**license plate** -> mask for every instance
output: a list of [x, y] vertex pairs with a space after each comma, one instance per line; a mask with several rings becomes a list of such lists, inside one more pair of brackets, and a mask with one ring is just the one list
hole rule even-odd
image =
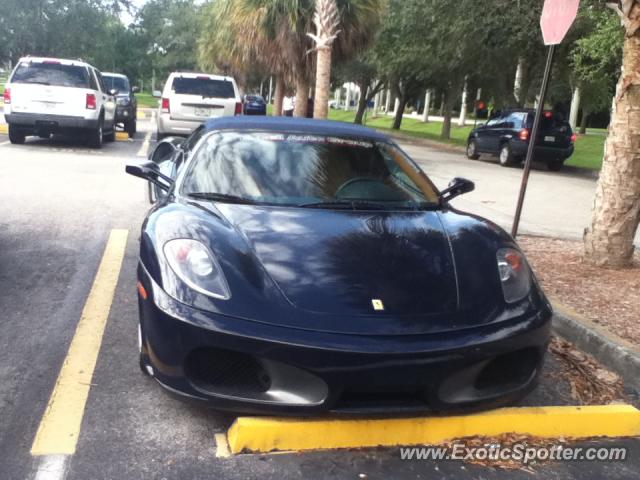
[[545, 136], [544, 139], [545, 142], [555, 142], [556, 138], [553, 136]]
[[194, 112], [196, 116], [207, 117], [209, 117], [211, 112], [211, 110], [207, 108], [195, 108], [195, 112]]

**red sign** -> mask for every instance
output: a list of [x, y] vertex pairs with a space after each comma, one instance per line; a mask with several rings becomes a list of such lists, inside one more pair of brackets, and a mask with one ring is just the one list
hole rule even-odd
[[566, 35], [576, 18], [580, 2], [580, 0], [545, 0], [540, 23], [543, 35], [545, 45], [555, 45], [560, 44]]

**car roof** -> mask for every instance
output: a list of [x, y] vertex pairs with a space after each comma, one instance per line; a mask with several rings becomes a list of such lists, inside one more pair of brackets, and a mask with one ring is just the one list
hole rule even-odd
[[116, 77], [125, 79], [129, 79], [128, 78], [126, 75], [117, 73], [107, 72], [101, 72], [101, 73], [104, 77], [105, 75], [108, 76]]
[[232, 130], [237, 131], [262, 131], [288, 133], [299, 133], [364, 138], [377, 141], [389, 141], [389, 137], [381, 132], [362, 126], [343, 122], [291, 117], [276, 117], [262, 116], [258, 117], [242, 116], [222, 117], [207, 120], [204, 125], [206, 131]]
[[509, 108], [502, 110], [502, 113], [516, 113], [520, 112], [525, 113], [535, 113], [536, 110], [532, 108], [527, 108], [523, 107], [521, 108]]
[[173, 72], [170, 74], [170, 78], [181, 77], [191, 78], [204, 77], [208, 77], [213, 80], [218, 80], [235, 81], [233, 77], [213, 74], [208, 73], [188, 72], [181, 72]]
[[93, 67], [89, 64], [81, 60], [77, 59], [65, 59], [49, 57], [32, 57], [28, 56], [20, 58], [18, 63], [27, 62], [34, 62], [38, 63], [49, 62], [57, 62], [64, 65], [73, 65], [78, 66]]

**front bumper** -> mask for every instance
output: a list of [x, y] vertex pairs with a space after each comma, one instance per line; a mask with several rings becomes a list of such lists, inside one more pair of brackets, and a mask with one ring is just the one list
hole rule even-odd
[[26, 133], [33, 132], [42, 132], [53, 133], [61, 131], [79, 129], [83, 130], [94, 129], [98, 128], [98, 115], [96, 112], [96, 118], [89, 118], [74, 116], [59, 115], [32, 113], [15, 113], [5, 114], [5, 119], [8, 124], [16, 126]]
[[172, 119], [170, 114], [166, 113], [159, 113], [157, 123], [157, 133], [161, 135], [177, 135], [188, 136], [199, 126], [207, 120], [205, 117], [202, 121], [188, 121]]
[[136, 115], [135, 108], [131, 105], [126, 106], [117, 106], [115, 113], [115, 123], [123, 123], [135, 119]]
[[139, 299], [144, 355], [153, 368], [156, 381], [172, 392], [194, 399], [206, 401], [217, 409], [256, 414], [316, 414], [329, 411], [345, 413], [366, 413], [408, 411], [452, 411], [501, 406], [516, 401], [535, 387], [549, 340], [551, 311], [547, 307], [528, 316], [450, 333], [387, 337], [328, 334], [282, 327], [200, 311], [172, 299], [151, 280], [143, 267], [138, 267], [138, 278], [149, 295], [147, 300]]

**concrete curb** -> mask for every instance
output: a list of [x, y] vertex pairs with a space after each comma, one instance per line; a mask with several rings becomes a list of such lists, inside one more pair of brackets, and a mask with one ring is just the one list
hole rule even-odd
[[387, 418], [294, 418], [238, 417], [228, 430], [225, 443], [224, 435], [216, 436], [217, 448], [220, 452], [220, 457], [243, 453], [267, 453], [277, 451], [294, 451], [389, 447], [416, 445], [438, 445], [458, 438], [471, 437], [488, 437], [511, 433], [547, 438], [636, 437], [640, 432], [640, 411], [629, 405], [609, 405], [605, 406], [576, 406], [504, 408], [466, 415]]
[[587, 318], [568, 307], [558, 302], [552, 301], [554, 309], [553, 330], [560, 336], [573, 343], [581, 350], [591, 355], [608, 368], [620, 375], [628, 387], [640, 392], [640, 348], [628, 341], [604, 329]]

